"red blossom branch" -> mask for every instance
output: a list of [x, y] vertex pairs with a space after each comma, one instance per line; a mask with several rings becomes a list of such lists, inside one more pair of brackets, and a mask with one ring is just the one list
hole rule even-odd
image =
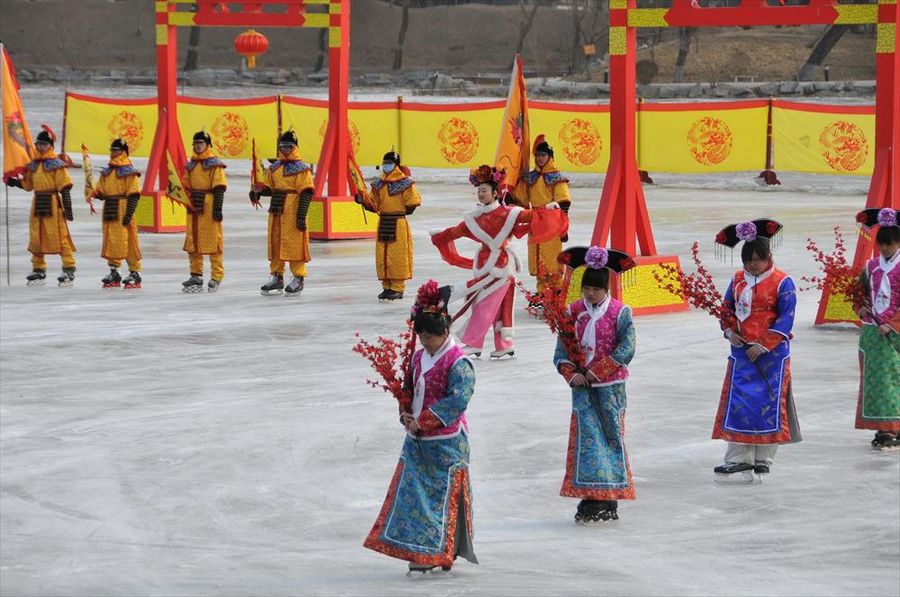
[[712, 276], [702, 262], [699, 256], [699, 243], [695, 241], [692, 246], [692, 259], [696, 267], [696, 272], [687, 275], [671, 264], [658, 264], [664, 274], [654, 271], [653, 275], [659, 287], [675, 295], [679, 296], [695, 308], [706, 312], [716, 318], [720, 323], [722, 329], [736, 329], [736, 319], [733, 311], [725, 304], [723, 296], [716, 287]]
[[561, 273], [547, 274], [544, 270], [540, 264], [538, 278], [543, 284], [543, 289], [533, 293], [525, 287], [522, 282], [517, 282], [517, 287], [524, 295], [528, 301], [527, 312], [533, 316], [545, 322], [552, 333], [558, 336], [568, 354], [569, 358], [582, 374], [587, 371], [586, 354], [578, 336], [574, 319], [569, 315], [568, 306], [566, 302], [567, 294], [564, 284], [564, 277]]
[[841, 296], [853, 306], [854, 311], [858, 311], [863, 307], [868, 305], [868, 294], [864, 285], [860, 279], [862, 267], [855, 267], [846, 260], [847, 249], [839, 227], [834, 227], [835, 247], [831, 253], [826, 253], [820, 249], [815, 241], [808, 239], [807, 249], [813, 254], [813, 258], [821, 268], [822, 276], [801, 276], [802, 280], [813, 285], [800, 290], [804, 291], [814, 289]]
[[411, 412], [412, 403], [411, 382], [408, 378], [411, 374], [411, 363], [415, 349], [416, 337], [413, 331], [412, 321], [407, 321], [407, 330], [399, 335], [399, 340], [379, 336], [375, 343], [371, 343], [355, 334], [359, 340], [352, 350], [367, 359], [372, 367], [380, 376], [382, 381], [367, 379], [366, 383], [375, 388], [380, 388], [394, 396], [398, 401], [401, 412]]

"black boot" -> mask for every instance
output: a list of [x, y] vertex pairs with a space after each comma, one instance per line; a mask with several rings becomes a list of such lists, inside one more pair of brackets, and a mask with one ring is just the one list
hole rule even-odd
[[26, 282], [28, 286], [33, 286], [44, 285], [46, 278], [46, 274], [45, 270], [41, 269], [34, 269], [30, 274], [26, 276]]
[[728, 463], [721, 465], [714, 468], [714, 473], [728, 475], [747, 471], [751, 471], [754, 469], [754, 465], [747, 463]]
[[101, 279], [104, 288], [119, 287], [121, 282], [121, 277], [119, 273], [116, 268], [111, 268], [109, 274]]
[[140, 289], [141, 285], [142, 279], [139, 273], [140, 272], [130, 271], [128, 276], [123, 279], [124, 289]]
[[65, 267], [62, 272], [57, 278], [59, 287], [63, 287], [64, 288], [72, 286], [74, 283], [75, 275], [75, 271], [76, 271], [74, 267]]
[[279, 273], [273, 273], [268, 281], [260, 287], [262, 295], [276, 295], [281, 294], [284, 288], [284, 284], [283, 275]]

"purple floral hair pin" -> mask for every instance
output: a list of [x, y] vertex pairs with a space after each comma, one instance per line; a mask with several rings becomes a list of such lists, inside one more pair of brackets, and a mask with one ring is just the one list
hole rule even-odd
[[608, 251], [601, 247], [591, 246], [586, 253], [585, 260], [586, 265], [592, 269], [600, 269], [606, 266], [609, 256]]
[[758, 234], [756, 225], [751, 221], [746, 221], [738, 224], [735, 229], [737, 237], [742, 241], [748, 242], [757, 238]]
[[877, 219], [880, 226], [885, 227], [890, 227], [897, 226], [897, 211], [891, 208], [883, 208], [878, 213]]

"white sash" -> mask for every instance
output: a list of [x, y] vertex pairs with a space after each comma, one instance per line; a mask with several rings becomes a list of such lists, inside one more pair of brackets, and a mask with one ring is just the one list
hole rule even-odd
[[879, 262], [876, 268], [876, 272], [879, 268], [883, 273], [881, 282], [875, 294], [873, 302], [873, 309], [876, 314], [880, 315], [889, 309], [891, 304], [891, 297], [892, 289], [889, 274], [900, 261], [900, 251], [897, 251], [890, 260], [885, 260], [883, 256], [879, 256]]
[[585, 310], [582, 315], [586, 314], [590, 319], [588, 322], [581, 339], [581, 343], [585, 350], [585, 358], [586, 364], [591, 364], [596, 348], [596, 324], [606, 313], [610, 304], [611, 295], [607, 295], [604, 301], [595, 307], [583, 299]]

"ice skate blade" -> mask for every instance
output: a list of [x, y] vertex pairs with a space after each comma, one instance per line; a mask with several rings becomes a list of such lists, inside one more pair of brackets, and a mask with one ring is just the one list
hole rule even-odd
[[66, 281], [64, 282], [59, 282], [58, 285], [59, 288], [70, 288], [74, 285], [74, 281]]
[[103, 283], [103, 287], [104, 289], [117, 288], [121, 286], [121, 283]]
[[43, 280], [36, 280], [28, 281], [26, 282], [26, 286], [44, 286], [46, 283], [46, 281], [42, 279]]
[[714, 473], [714, 480], [717, 484], [726, 485], [757, 484], [762, 482], [761, 477], [752, 471], [743, 471], [736, 473], [729, 474], [723, 473]]
[[123, 285], [123, 290], [127, 290], [140, 289], [142, 284], [138, 283], [136, 284], [127, 284]]
[[202, 292], [203, 290], [202, 286], [192, 286], [190, 287], [183, 287], [182, 290], [183, 293], [193, 294], [197, 294]]
[[214, 288], [208, 288], [206, 293], [213, 294], [218, 292], [218, 287]]
[[284, 294], [285, 298], [291, 299], [298, 298], [300, 297], [302, 293], [300, 292], [295, 292], [293, 293], [289, 292], [285, 292]]
[[896, 446], [873, 446], [873, 450], [880, 452], [895, 452], [900, 451], [900, 445]]
[[447, 575], [450, 572], [451, 568], [447, 567], [434, 566], [427, 568], [418, 568], [409, 570], [406, 572], [406, 576], [412, 578], [424, 578]]
[[509, 351], [494, 351], [490, 353], [490, 359], [495, 360], [499, 360], [504, 359], [505, 356], [510, 358], [506, 360], [515, 359], [515, 353], [514, 349]]
[[278, 296], [282, 294], [283, 294], [283, 290], [279, 289], [277, 290], [261, 290], [260, 293], [263, 296]]

